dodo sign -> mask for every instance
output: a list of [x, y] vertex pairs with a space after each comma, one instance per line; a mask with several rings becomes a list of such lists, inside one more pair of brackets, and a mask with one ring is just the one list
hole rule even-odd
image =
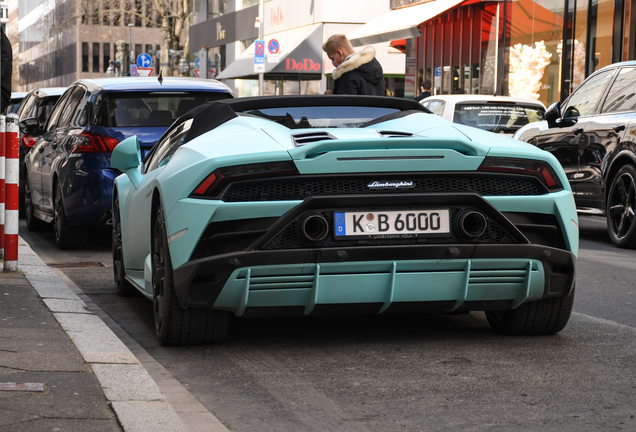
[[317, 72], [321, 70], [321, 66], [320, 62], [315, 62], [310, 59], [305, 59], [298, 61], [294, 59], [286, 58], [286, 70], [293, 71], [306, 71]]

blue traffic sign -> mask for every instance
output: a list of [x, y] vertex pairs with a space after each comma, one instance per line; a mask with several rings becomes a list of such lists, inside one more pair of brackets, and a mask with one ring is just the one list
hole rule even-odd
[[200, 57], [197, 57], [195, 60], [195, 67], [196, 69], [200, 69]]
[[141, 53], [137, 58], [137, 65], [140, 67], [146, 68], [151, 66], [152, 64], [152, 58], [149, 54], [145, 53]]
[[255, 49], [254, 64], [264, 64], [265, 62], [265, 45], [263, 40], [259, 40], [255, 41]]
[[277, 54], [280, 48], [279, 43], [276, 39], [273, 39], [269, 41], [268, 45], [268, 49], [271, 54]]

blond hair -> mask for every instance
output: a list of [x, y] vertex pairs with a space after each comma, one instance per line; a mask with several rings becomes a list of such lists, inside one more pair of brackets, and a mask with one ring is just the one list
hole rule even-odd
[[322, 46], [322, 50], [329, 55], [335, 53], [339, 49], [348, 54], [355, 52], [351, 44], [346, 35], [342, 34], [334, 34], [327, 39]]

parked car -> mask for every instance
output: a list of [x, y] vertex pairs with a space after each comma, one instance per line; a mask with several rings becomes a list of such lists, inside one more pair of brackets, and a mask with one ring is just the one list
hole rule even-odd
[[579, 214], [606, 215], [609, 238], [617, 247], [636, 248], [636, 221], [634, 215], [636, 211], [636, 118], [636, 61], [613, 64], [603, 68], [588, 77], [566, 100], [554, 104], [546, 111], [545, 120], [522, 128], [515, 134], [515, 138], [528, 142], [552, 153], [562, 164], [572, 188]]
[[10, 103], [6, 109], [4, 113], [5, 114], [16, 113], [22, 101], [27, 94], [27, 92], [12, 92], [11, 97]]
[[[52, 87], [50, 88], [42, 88], [33, 90], [27, 93], [16, 112], [20, 121], [30, 118], [38, 118], [40, 131], [46, 124], [57, 101], [67, 88], [65, 87]], [[32, 134], [20, 133], [19, 146], [19, 202], [20, 214], [24, 215], [24, 187], [26, 176], [26, 168], [24, 164], [25, 156], [35, 143], [39, 137], [37, 134], [33, 135]]]
[[28, 230], [40, 229], [45, 223], [54, 223], [57, 245], [63, 249], [79, 246], [85, 239], [85, 227], [107, 225], [111, 218], [112, 190], [114, 178], [120, 173], [110, 165], [111, 152], [121, 140], [133, 135], [139, 138], [141, 156], [149, 151], [156, 141], [175, 119], [192, 108], [207, 101], [233, 97], [231, 90], [219, 81], [179, 78], [166, 78], [161, 82], [155, 78], [128, 77], [85, 80], [77, 81], [61, 96], [43, 131], [37, 118], [26, 119], [19, 123], [23, 134], [41, 135], [25, 159], [26, 172], [25, 191], [25, 216]]
[[112, 165], [125, 173], [116, 178], [113, 195], [113, 266], [118, 294], [125, 295], [138, 291], [153, 302], [156, 332], [162, 344], [173, 345], [219, 342], [226, 337], [230, 316], [307, 315], [339, 313], [456, 312], [484, 311], [494, 331], [506, 334], [553, 334], [564, 328], [571, 314], [574, 294], [575, 257], [578, 249], [577, 215], [569, 184], [561, 166], [551, 154], [517, 140], [449, 122], [432, 114], [414, 100], [369, 96], [317, 95], [249, 98], [208, 103], [176, 120], [142, 162], [138, 137], [129, 137], [113, 150]]
[[443, 95], [433, 96], [423, 99], [420, 103], [434, 113], [452, 122], [478, 128], [486, 131], [505, 134], [510, 136], [520, 128], [529, 123], [543, 120], [546, 108], [542, 102], [534, 100], [501, 96], [479, 95], [468, 95], [459, 94], [455, 95]]

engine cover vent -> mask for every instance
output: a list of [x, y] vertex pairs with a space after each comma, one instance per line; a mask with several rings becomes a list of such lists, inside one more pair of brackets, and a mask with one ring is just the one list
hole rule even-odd
[[299, 147], [311, 143], [324, 140], [333, 140], [338, 139], [330, 134], [321, 130], [316, 132], [312, 132], [296, 134], [292, 135], [293, 141], [296, 147]]
[[409, 137], [413, 136], [413, 134], [408, 132], [392, 131], [378, 131], [378, 132], [383, 138], [404, 137]]

